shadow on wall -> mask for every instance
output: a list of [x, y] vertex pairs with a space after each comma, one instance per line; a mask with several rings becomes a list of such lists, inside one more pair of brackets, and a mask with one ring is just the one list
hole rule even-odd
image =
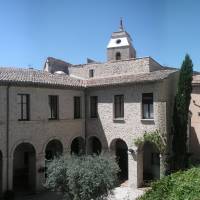
[[3, 182], [2, 177], [2, 173], [3, 169], [2, 171], [3, 163], [2, 153], [0, 150], [0, 198], [1, 200], [2, 188], [2, 180]]
[[191, 127], [190, 138], [189, 151], [191, 154], [191, 161], [192, 163], [190, 164], [200, 164], [200, 145], [198, 137], [198, 133], [196, 131], [194, 127]]
[[102, 153], [102, 149], [104, 151], [108, 151], [108, 143], [103, 127], [100, 119], [98, 115], [98, 118], [90, 119], [88, 118], [86, 122], [87, 130], [87, 153], [91, 154], [96, 153], [94, 154], [98, 154]]

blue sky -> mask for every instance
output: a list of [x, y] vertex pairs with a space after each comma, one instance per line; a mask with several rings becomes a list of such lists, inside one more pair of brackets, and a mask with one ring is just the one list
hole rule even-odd
[[106, 47], [112, 32], [118, 30], [120, 17], [123, 17], [124, 25], [126, 30], [132, 37], [134, 46], [137, 52], [138, 57], [148, 56], [152, 57], [162, 64], [175, 67], [180, 67], [185, 54], [189, 52], [194, 64], [194, 69], [200, 71], [200, 1], [196, 0], [0, 0], [0, 66], [9, 66], [24, 67], [31, 66], [35, 68], [42, 68], [46, 57], [51, 56], [67, 61], [74, 64], [85, 63], [87, 57], [100, 61], [106, 61]]

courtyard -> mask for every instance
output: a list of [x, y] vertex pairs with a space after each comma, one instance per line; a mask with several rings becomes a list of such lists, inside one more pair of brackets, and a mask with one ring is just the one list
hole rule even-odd
[[[114, 189], [113, 194], [108, 197], [108, 200], [136, 200], [137, 198], [138, 197], [142, 195], [146, 189], [147, 188], [134, 189], [130, 189], [125, 183], [124, 185], [122, 184], [121, 186]], [[62, 200], [63, 198], [62, 194], [50, 191], [46, 192], [44, 192], [37, 194], [33, 195], [21, 196], [16, 197], [16, 200]]]

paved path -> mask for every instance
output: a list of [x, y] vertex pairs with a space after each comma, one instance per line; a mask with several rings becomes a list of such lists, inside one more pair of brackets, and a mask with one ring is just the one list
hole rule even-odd
[[[130, 187], [124, 186], [122, 184], [122, 186], [115, 188], [113, 192], [113, 195], [110, 195], [108, 198], [108, 200], [136, 200], [136, 198], [140, 196], [144, 193], [145, 189], [135, 189], [135, 190], [128, 188]], [[29, 195], [22, 197], [17, 197], [16, 200], [63, 200], [61, 194], [54, 192], [45, 192], [41, 193], [33, 195]]]
[[134, 189], [134, 190], [127, 187], [126, 187], [120, 186], [122, 187], [114, 188], [116, 189], [112, 192], [115, 193], [111, 196], [109, 196], [108, 200], [135, 200], [140, 196], [143, 194], [144, 194], [144, 190], [142, 189]]

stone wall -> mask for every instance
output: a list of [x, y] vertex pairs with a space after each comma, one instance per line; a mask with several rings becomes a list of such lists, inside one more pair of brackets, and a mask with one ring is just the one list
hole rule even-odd
[[[79, 90], [71, 90], [43, 88], [19, 87], [10, 87], [9, 92], [10, 105], [9, 120], [9, 189], [12, 189], [13, 173], [13, 157], [14, 151], [17, 146], [22, 143], [28, 143], [32, 144], [35, 149], [36, 153], [36, 173], [37, 173], [36, 177], [37, 185], [36, 183], [37, 190], [42, 189], [42, 181], [44, 178], [44, 174], [39, 174], [38, 171], [39, 168], [44, 166], [45, 156], [45, 148], [50, 140], [57, 139], [61, 142], [63, 146], [64, 152], [70, 152], [70, 148], [72, 140], [76, 137], [80, 136], [84, 137], [85, 132], [84, 105], [84, 92]], [[7, 168], [6, 159], [7, 161], [6, 146], [7, 139], [6, 134], [6, 101], [7, 103], [6, 94], [6, 87], [0, 87], [0, 111], [0, 149], [3, 154], [3, 189], [6, 190], [6, 182], [7, 178], [6, 174]], [[18, 121], [18, 112], [17, 95], [18, 93], [30, 94], [30, 121]], [[59, 95], [59, 120], [48, 120], [49, 116], [48, 99], [48, 95]], [[82, 102], [82, 119], [74, 119], [73, 100], [73, 96], [81, 96]]]
[[89, 78], [89, 70], [93, 69], [94, 71], [94, 77], [97, 78], [113, 76], [113, 75], [128, 74], [148, 73], [152, 71], [158, 70], [162, 69], [161, 65], [160, 65], [150, 57], [143, 57], [145, 58], [140, 58], [127, 60], [119, 61], [114, 61], [98, 64], [93, 63], [84, 65], [73, 66], [69, 67], [69, 74], [72, 75], [84, 78], [86, 79]]
[[134, 50], [133, 47], [125, 46], [124, 47], [120, 47], [116, 48], [117, 47], [112, 48], [108, 48], [107, 51], [107, 61], [115, 61], [116, 59], [116, 53], [118, 53], [119, 52], [121, 56], [121, 60], [127, 60], [125, 59], [135, 58], [136, 56], [135, 48]]
[[[129, 149], [137, 149], [134, 145], [134, 139], [138, 138], [138, 137], [143, 135], [145, 131], [153, 131], [157, 129], [164, 133], [168, 134], [171, 127], [171, 115], [172, 115], [170, 106], [172, 105], [174, 98], [175, 92], [171, 92], [171, 90], [176, 90], [175, 85], [177, 81], [177, 72], [176, 74], [161, 82], [157, 82], [149, 84], [135, 84], [127, 86], [121, 87], [117, 87], [99, 88], [91, 89], [87, 91], [87, 105], [89, 109], [89, 100], [90, 96], [98, 96], [98, 119], [90, 119], [88, 112], [87, 115], [87, 122], [86, 133], [88, 138], [92, 136], [97, 136], [100, 140], [102, 144], [104, 149], [109, 149], [112, 141], [118, 138], [126, 142]], [[129, 156], [129, 183], [132, 187], [136, 187], [140, 185], [142, 177], [141, 172], [142, 167], [140, 162], [137, 163], [137, 158], [136, 161], [130, 153]], [[142, 93], [153, 93], [154, 103], [154, 119], [148, 119], [146, 120], [142, 119]], [[113, 109], [114, 95], [119, 95], [124, 94], [124, 119], [115, 120], [113, 116]], [[168, 86], [171, 84], [175, 84], [173, 87]]]
[[194, 159], [196, 161], [200, 162], [200, 97], [200, 84], [196, 84], [198, 85], [193, 86], [193, 90], [191, 96], [190, 109], [189, 107], [190, 112], [189, 116], [191, 117], [191, 123], [190, 132], [189, 139], [190, 137], [189, 144], [189, 152], [192, 153], [192, 159]]

